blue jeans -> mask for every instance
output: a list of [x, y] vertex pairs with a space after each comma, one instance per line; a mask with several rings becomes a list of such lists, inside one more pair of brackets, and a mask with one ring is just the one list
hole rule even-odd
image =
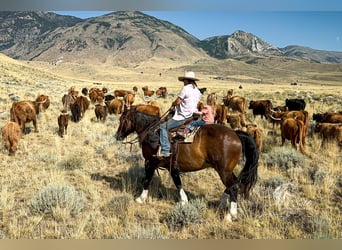
[[171, 119], [161, 124], [160, 129], [160, 139], [161, 149], [161, 153], [164, 154], [170, 153], [171, 146], [170, 143], [168, 135], [168, 131], [172, 129], [180, 126], [184, 124], [186, 120], [186, 119], [178, 121], [179, 120], [175, 120]]
[[193, 121], [186, 127], [189, 128], [190, 131], [192, 131], [196, 128], [195, 127], [203, 126], [207, 123], [203, 120], [197, 120]]

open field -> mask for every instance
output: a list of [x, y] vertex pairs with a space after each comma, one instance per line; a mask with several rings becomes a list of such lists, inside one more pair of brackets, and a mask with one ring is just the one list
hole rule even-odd
[[[115, 140], [114, 136], [119, 123], [119, 116], [109, 115], [105, 122], [95, 122], [94, 104], [87, 110], [85, 116], [79, 123], [69, 122], [68, 133], [64, 138], [58, 136], [57, 118], [62, 108], [61, 98], [72, 85], [79, 91], [84, 87], [107, 87], [112, 94], [115, 89], [131, 90], [134, 85], [138, 87], [135, 104], [146, 103], [140, 88], [147, 85], [151, 90], [166, 85], [170, 94], [167, 99], [155, 98], [164, 113], [168, 109], [183, 84], [176, 79], [187, 70], [193, 70], [200, 79], [198, 87], [208, 87], [202, 98], [213, 92], [217, 93], [220, 101], [231, 87], [237, 95], [244, 96], [247, 100], [270, 99], [274, 105], [283, 105], [286, 98], [305, 98], [309, 115], [317, 112], [332, 111], [342, 111], [342, 65], [327, 65], [301, 62], [276, 58], [251, 60], [246, 63], [239, 61], [200, 61], [190, 65], [179, 65], [175, 62], [151, 61], [128, 68], [113, 67], [106, 65], [63, 64], [53, 65], [43, 62], [21, 62], [10, 59], [0, 54], [0, 128], [9, 121], [9, 113], [14, 97], [24, 100], [33, 100], [40, 94], [50, 95], [51, 105], [38, 119], [38, 133], [34, 133], [32, 123], [25, 124], [29, 131], [20, 141], [17, 154], [13, 157], [0, 145], [0, 239], [143, 239], [238, 239], [242, 238], [257, 239], [341, 239], [342, 226], [341, 211], [342, 163], [341, 150], [333, 142], [322, 148], [320, 138], [315, 134], [307, 137], [307, 150], [309, 157], [292, 150], [289, 140], [282, 148], [279, 128], [272, 129], [272, 125], [259, 117], [253, 118], [251, 110], [247, 110], [248, 122], [257, 124], [263, 131], [263, 148], [259, 163], [259, 179], [249, 200], [238, 200], [238, 220], [230, 224], [222, 221], [220, 217], [219, 201], [224, 187], [215, 171], [210, 169], [182, 175], [183, 186], [191, 202], [183, 220], [179, 220], [178, 193], [167, 172], [162, 170], [153, 179], [147, 204], [142, 205], [135, 203], [134, 199], [141, 191], [140, 181], [144, 173], [144, 163], [139, 145], [135, 144], [131, 147]], [[46, 213], [41, 212], [54, 198], [60, 206], [54, 206]], [[276, 197], [279, 187], [283, 187], [281, 195]]]

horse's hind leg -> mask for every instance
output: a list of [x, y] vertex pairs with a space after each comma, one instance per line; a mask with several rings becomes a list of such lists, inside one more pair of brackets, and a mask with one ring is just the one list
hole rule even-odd
[[138, 203], [145, 203], [147, 198], [148, 193], [148, 189], [152, 180], [155, 171], [155, 167], [151, 166], [150, 162], [151, 161], [147, 160], [145, 162], [145, 176], [142, 182], [143, 186], [143, 190], [139, 197], [138, 197], [134, 200]]
[[184, 205], [189, 202], [187, 196], [182, 187], [181, 179], [179, 174], [179, 170], [177, 169], [171, 168], [170, 173], [176, 187], [179, 191], [180, 196], [181, 204]]
[[238, 190], [238, 186], [236, 182], [237, 178], [234, 174], [235, 173], [230, 173], [228, 177], [226, 177], [226, 179], [224, 183], [226, 186], [226, 188], [224, 192], [221, 197], [221, 206], [225, 209], [229, 209], [229, 211], [225, 216], [225, 220], [229, 221], [231, 223], [232, 219], [237, 217], [237, 204]]

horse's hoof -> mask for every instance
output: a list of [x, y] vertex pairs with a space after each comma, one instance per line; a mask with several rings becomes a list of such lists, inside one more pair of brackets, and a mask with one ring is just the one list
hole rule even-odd
[[226, 222], [230, 223], [234, 222], [233, 221], [231, 214], [227, 214], [224, 219]]
[[142, 197], [139, 197], [135, 199], [136, 202], [140, 204], [144, 204], [145, 202], [140, 198]]

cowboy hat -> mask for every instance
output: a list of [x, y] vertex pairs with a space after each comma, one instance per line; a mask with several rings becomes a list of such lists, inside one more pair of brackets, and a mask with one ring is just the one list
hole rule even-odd
[[188, 79], [196, 81], [199, 81], [199, 79], [195, 78], [195, 73], [191, 71], [186, 71], [188, 72], [185, 72], [184, 76], [179, 76], [178, 79], [179, 81], [183, 81], [184, 79]]

